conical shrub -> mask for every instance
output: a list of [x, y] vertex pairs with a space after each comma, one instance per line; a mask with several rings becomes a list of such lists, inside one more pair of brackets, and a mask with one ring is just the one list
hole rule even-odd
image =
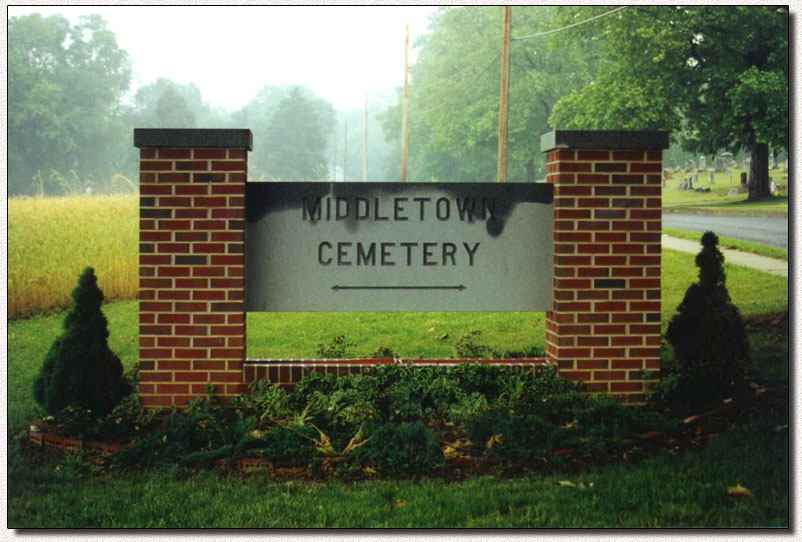
[[54, 342], [46, 356], [42, 367], [34, 383], [34, 398], [49, 414], [56, 414], [67, 406], [90, 410], [94, 416], [102, 416], [111, 411], [129, 390], [124, 378], [122, 365], [118, 357], [109, 347], [107, 321], [101, 310], [103, 294], [97, 285], [97, 279], [92, 268], [88, 266], [79, 278], [77, 286], [72, 293], [73, 302], [64, 322], [64, 331]]
[[702, 249], [695, 260], [699, 270], [699, 281], [688, 288], [678, 310], [669, 323], [666, 337], [674, 349], [678, 371], [687, 386], [697, 392], [721, 393], [731, 390], [744, 375], [748, 361], [749, 347], [743, 319], [738, 309], [731, 301], [725, 282], [726, 278], [723, 267], [724, 258], [718, 248], [718, 237], [712, 232], [706, 232], [701, 239]]

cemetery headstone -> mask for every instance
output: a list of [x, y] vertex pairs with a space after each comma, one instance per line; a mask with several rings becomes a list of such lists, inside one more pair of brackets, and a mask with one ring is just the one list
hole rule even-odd
[[711, 169], [708, 169], [708, 181], [711, 185], [715, 183], [714, 179], [714, 175], [715, 171], [712, 167]]
[[727, 195], [730, 196], [736, 196], [739, 194], [739, 190], [736, 188], [731, 188], [728, 193]]
[[706, 156], [703, 155], [699, 157], [698, 166], [698, 168], [703, 170], [706, 169]]
[[746, 187], [747, 185], [747, 173], [745, 172], [741, 172], [740, 175], [740, 181], [741, 187]]

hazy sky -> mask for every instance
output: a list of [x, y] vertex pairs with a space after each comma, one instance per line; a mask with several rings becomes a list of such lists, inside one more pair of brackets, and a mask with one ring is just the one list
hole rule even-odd
[[258, 6], [236, 7], [182, 6], [27, 6], [7, 8], [9, 16], [39, 12], [44, 16], [60, 13], [75, 23], [82, 14], [98, 13], [106, 20], [110, 29], [116, 34], [119, 46], [128, 52], [133, 66], [132, 90], [152, 82], [161, 76], [182, 84], [192, 82], [198, 85], [205, 101], [235, 111], [248, 102], [263, 85], [293, 83], [305, 85], [340, 109], [362, 106], [365, 88], [376, 90], [403, 85], [404, 26], [409, 22], [411, 61], [414, 56], [412, 45], [416, 36], [426, 32], [428, 16], [437, 8], [416, 6], [369, 7], [365, 6]]

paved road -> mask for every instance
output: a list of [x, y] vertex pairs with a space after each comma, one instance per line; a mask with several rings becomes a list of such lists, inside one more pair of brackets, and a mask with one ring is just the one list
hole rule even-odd
[[662, 216], [663, 226], [701, 232], [712, 231], [718, 235], [786, 248], [788, 247], [788, 218], [739, 217], [704, 215], [665, 213]]

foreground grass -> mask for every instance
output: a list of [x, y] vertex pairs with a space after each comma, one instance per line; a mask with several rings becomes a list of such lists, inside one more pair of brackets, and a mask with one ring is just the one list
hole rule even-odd
[[[239, 476], [216, 472], [182, 473], [176, 470], [77, 478], [63, 472], [54, 472], [52, 465], [34, 465], [18, 449], [12, 449], [9, 461], [8, 527], [141, 527], [257, 527], [261, 528], [368, 527], [418, 528], [464, 527], [788, 527], [788, 432], [773, 430], [779, 419], [756, 423], [718, 437], [702, 452], [675, 454], [668, 452], [635, 464], [620, 464], [595, 470], [576, 476], [560, 475], [514, 479], [483, 477], [448, 484], [435, 479], [366, 481], [355, 483], [276, 482], [263, 474]], [[754, 496], [750, 498], [727, 495], [726, 486], [744, 485]], [[584, 485], [584, 489], [559, 486], [561, 479]]]
[[86, 266], [94, 267], [99, 278], [99, 284], [108, 300], [136, 298], [138, 281], [137, 259], [138, 243], [138, 194], [120, 196], [77, 196], [54, 198], [11, 198], [8, 202], [8, 315], [12, 318], [68, 306], [76, 278]]
[[[788, 261], [788, 249], [746, 241], [728, 237], [719, 236], [719, 247], [722, 249], [733, 249], [756, 254], [772, 258], [780, 259]], [[663, 227], [662, 232], [671, 236], [694, 241], [700, 241], [702, 233], [674, 228]]]
[[[392, 347], [402, 358], [455, 357], [454, 345], [462, 334], [473, 328], [482, 330], [481, 341], [498, 350], [516, 350], [544, 344], [544, 315], [540, 313], [253, 313], [248, 315], [248, 357], [318, 358], [318, 344], [327, 343], [337, 334], [344, 334], [348, 341], [356, 343], [349, 353], [355, 357], [367, 357], [379, 346]], [[53, 340], [60, 334], [64, 313], [8, 322], [8, 420], [10, 425], [23, 425], [40, 415], [31, 393], [32, 383]], [[788, 307], [788, 279], [725, 263], [727, 283], [732, 299], [745, 316], [785, 311]], [[689, 285], [697, 280], [697, 269], [694, 264], [694, 255], [670, 250], [663, 250], [662, 321], [664, 330]], [[136, 302], [126, 301], [108, 304], [103, 308], [109, 322], [111, 348], [119, 355], [126, 369], [138, 360], [138, 311]], [[781, 346], [787, 359], [788, 343]]]

